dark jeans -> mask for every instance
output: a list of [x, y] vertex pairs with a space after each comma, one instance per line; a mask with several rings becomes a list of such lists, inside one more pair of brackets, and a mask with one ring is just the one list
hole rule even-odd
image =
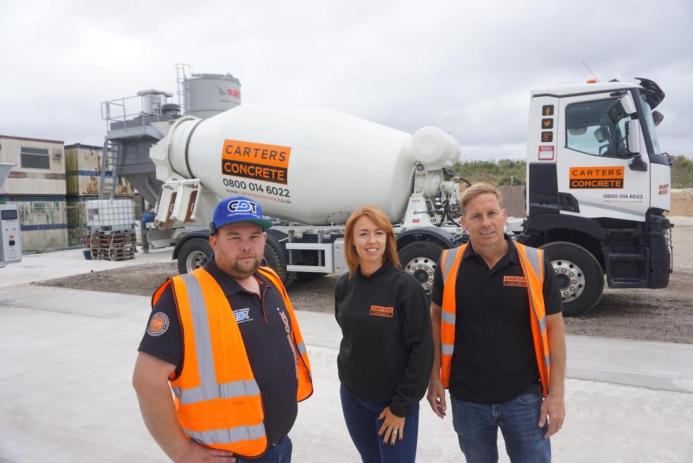
[[383, 438], [376, 435], [384, 420], [377, 419], [383, 409], [389, 404], [362, 400], [350, 393], [345, 386], [341, 385], [340, 392], [342, 408], [349, 433], [364, 463], [407, 463], [415, 461], [416, 455], [418, 428], [419, 408], [418, 404], [411, 406], [405, 419], [403, 440], [397, 439], [395, 445], [383, 444]]
[[292, 443], [288, 436], [286, 436], [270, 447], [265, 454], [258, 458], [253, 459], [249, 459], [238, 457], [237, 458], [238, 463], [291, 463]]
[[460, 447], [468, 463], [494, 463], [498, 461], [497, 432], [499, 426], [503, 434], [507, 453], [513, 463], [547, 463], [551, 461], [551, 453], [550, 440], [544, 438], [547, 426], [541, 428], [537, 426], [542, 399], [538, 392], [519, 395], [510, 401], [499, 404], [482, 404], [463, 401], [451, 397], [454, 429], [457, 433]]

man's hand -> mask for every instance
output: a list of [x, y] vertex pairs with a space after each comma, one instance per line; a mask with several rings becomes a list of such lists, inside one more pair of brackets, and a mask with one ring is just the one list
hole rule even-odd
[[383, 443], [388, 444], [395, 445], [397, 438], [402, 441], [404, 433], [405, 417], [401, 417], [394, 415], [389, 407], [384, 408], [378, 417], [379, 420], [384, 420], [378, 432], [378, 436], [383, 436]]
[[563, 397], [559, 395], [553, 395], [549, 394], [543, 401], [540, 410], [540, 416], [538, 424], [539, 427], [543, 427], [548, 419], [548, 428], [544, 437], [547, 439], [559, 431], [562, 426], [566, 412]]
[[238, 461], [231, 452], [204, 447], [191, 440], [189, 440], [182, 453], [180, 456], [173, 459], [177, 463], [192, 463], [215, 462], [235, 463]]
[[231, 452], [207, 448], [198, 444], [186, 436], [177, 421], [174, 404], [168, 382], [169, 375], [175, 370], [176, 366], [145, 353], [139, 352], [133, 375], [133, 382], [146, 426], [162, 449], [175, 462], [233, 462], [237, 461]]
[[427, 395], [427, 399], [434, 413], [440, 418], [444, 418], [446, 411], [446, 405], [445, 390], [437, 376], [433, 375], [430, 380], [429, 383]]

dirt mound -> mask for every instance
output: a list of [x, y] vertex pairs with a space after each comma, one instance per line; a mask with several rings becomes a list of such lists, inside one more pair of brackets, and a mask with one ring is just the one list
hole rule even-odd
[[687, 190], [673, 189], [671, 193], [671, 206], [670, 215], [675, 216], [693, 216], [693, 193]]

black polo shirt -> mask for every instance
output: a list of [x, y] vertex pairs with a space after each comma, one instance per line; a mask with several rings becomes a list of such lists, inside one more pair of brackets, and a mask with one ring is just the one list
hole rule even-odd
[[[297, 380], [294, 356], [287, 332], [290, 328], [290, 319], [280, 292], [265, 278], [258, 273], [254, 274], [260, 285], [260, 295], [248, 292], [236, 281], [218, 268], [212, 259], [205, 268], [219, 284], [229, 301], [239, 328], [255, 379], [260, 389], [265, 418], [264, 423], [268, 441], [271, 445], [289, 433], [297, 414]], [[152, 355], [176, 366], [176, 377], [181, 373], [184, 358], [183, 345], [178, 313], [171, 284], [165, 291], [153, 309], [150, 318], [160, 311], [167, 315], [169, 326], [162, 332], [153, 332], [150, 328], [145, 333], [138, 350]]]
[[[539, 390], [539, 375], [535, 357], [530, 324], [530, 312], [527, 288], [517, 285], [517, 280], [508, 277], [522, 277], [523, 273], [514, 243], [506, 236], [509, 246], [507, 254], [490, 270], [481, 256], [475, 253], [471, 244], [465, 249], [456, 285], [456, 304], [455, 345], [451, 367], [450, 393], [454, 398], [477, 403], [501, 403], [511, 400], [523, 391]], [[562, 312], [561, 298], [550, 261], [544, 258], [545, 274], [543, 291], [547, 315]], [[439, 264], [436, 269], [431, 301], [442, 306], [443, 284]]]

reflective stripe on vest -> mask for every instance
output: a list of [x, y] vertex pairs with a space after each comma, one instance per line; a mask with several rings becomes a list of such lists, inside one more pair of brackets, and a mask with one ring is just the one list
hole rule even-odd
[[[543, 284], [544, 278], [543, 251], [514, 242], [522, 269], [527, 282], [527, 290], [529, 302], [531, 331], [537, 366], [539, 370], [542, 392], [545, 396], [548, 392], [551, 364], [546, 326], [545, 303], [543, 297]], [[443, 282], [443, 299], [441, 317], [441, 369], [440, 373], [441, 381], [444, 387], [449, 387], [450, 375], [455, 342], [455, 327], [457, 307], [456, 302], [456, 288], [458, 277], [458, 273], [462, 263], [462, 258], [467, 244], [459, 247], [443, 251], [441, 259]]]
[[253, 440], [265, 437], [265, 429], [263, 424], [253, 426], [246, 426], [229, 429], [218, 429], [202, 432], [186, 430], [186, 434], [200, 442], [212, 442], [226, 444], [230, 444], [245, 440]]
[[300, 354], [305, 354], [306, 352], [305, 344], [304, 343], [300, 343], [296, 345]]
[[211, 338], [207, 314], [207, 310], [201, 286], [198, 280], [190, 274], [183, 274], [179, 276], [184, 280], [191, 309], [195, 338], [195, 351], [197, 355], [197, 364], [200, 380], [203, 384], [216, 383], [215, 363], [212, 351]]
[[223, 399], [254, 395], [259, 395], [260, 391], [258, 385], [254, 380], [248, 381], [240, 380], [242, 381], [235, 381], [223, 384], [211, 384], [183, 390], [179, 387], [172, 387], [175, 396], [179, 399], [181, 404], [190, 404], [203, 401], [215, 399]]

